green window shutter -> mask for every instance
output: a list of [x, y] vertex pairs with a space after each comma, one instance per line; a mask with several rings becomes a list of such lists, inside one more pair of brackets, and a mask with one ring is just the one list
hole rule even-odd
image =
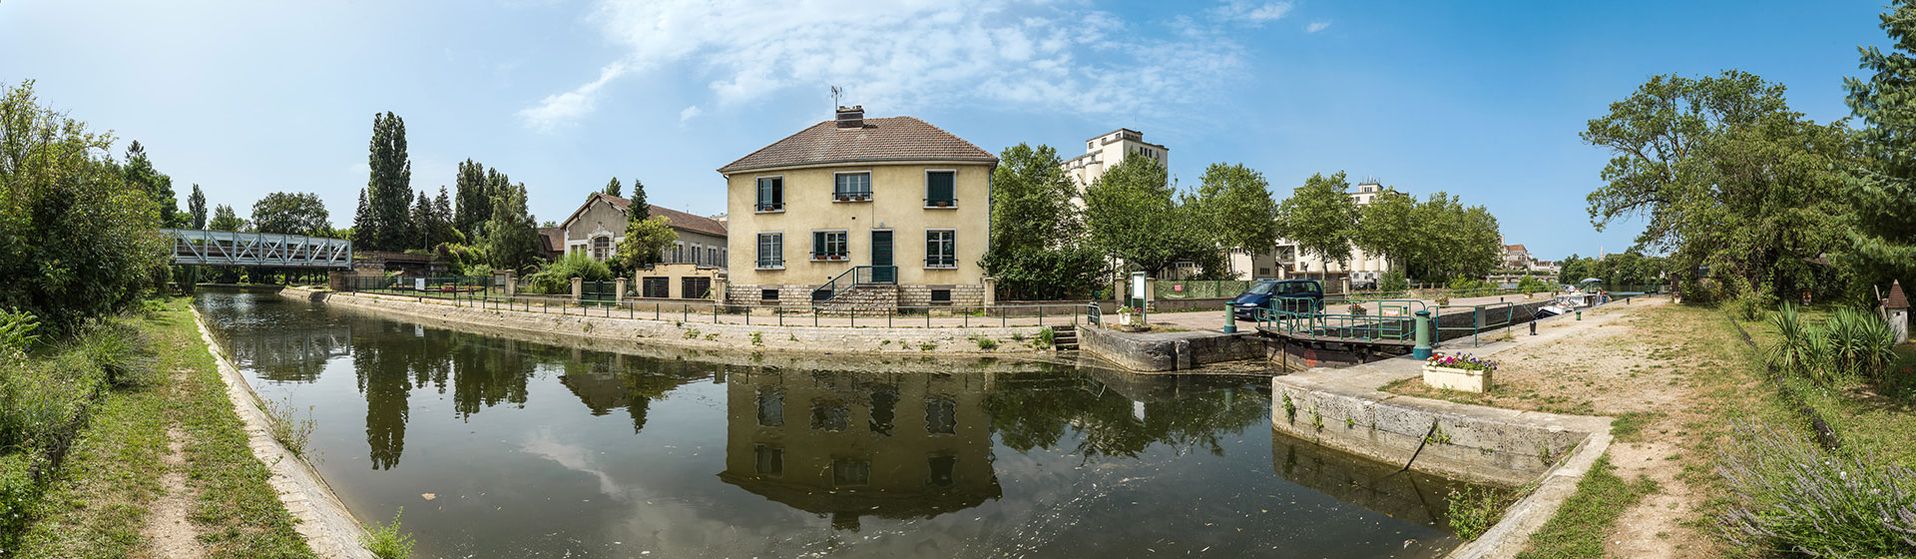
[[928, 201], [934, 204], [940, 201], [955, 201], [955, 173], [946, 171], [928, 172], [927, 177], [927, 195]]

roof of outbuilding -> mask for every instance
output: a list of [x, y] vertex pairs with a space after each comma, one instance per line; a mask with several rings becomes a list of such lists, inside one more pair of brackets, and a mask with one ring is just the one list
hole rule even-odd
[[[727, 229], [724, 223], [712, 218], [689, 213], [653, 204], [648, 207], [652, 216], [662, 216], [667, 218], [673, 228], [720, 237], [727, 237]], [[570, 223], [586, 210], [593, 202], [603, 199], [621, 211], [628, 211], [632, 203], [629, 199], [596, 191], [592, 196], [560, 224]]]
[[758, 150], [718, 169], [723, 175], [746, 171], [841, 163], [924, 161], [939, 162], [969, 162], [996, 164], [997, 158], [990, 153], [948, 132], [914, 117], [865, 118], [863, 127], [840, 129], [833, 120], [823, 121]]
[[1884, 301], [1883, 307], [1889, 309], [1905, 309], [1909, 308], [1909, 303], [1905, 294], [1900, 285], [1900, 281], [1894, 281]]
[[562, 227], [543, 227], [538, 229], [545, 244], [546, 251], [554, 253], [562, 253], [565, 251], [564, 246], [564, 231]]

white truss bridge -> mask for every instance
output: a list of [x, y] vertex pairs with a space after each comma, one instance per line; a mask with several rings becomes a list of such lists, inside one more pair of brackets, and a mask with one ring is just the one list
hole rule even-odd
[[175, 264], [192, 265], [348, 269], [352, 267], [352, 243], [348, 240], [296, 235], [174, 229], [161, 229], [162, 233], [173, 240], [173, 256]]

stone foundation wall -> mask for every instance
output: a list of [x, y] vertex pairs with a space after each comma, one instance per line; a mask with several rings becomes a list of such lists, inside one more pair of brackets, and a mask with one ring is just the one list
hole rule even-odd
[[[789, 309], [800, 309], [809, 308], [811, 294], [818, 286], [795, 284], [773, 285], [753, 284], [755, 285], [728, 285], [726, 289], [727, 304], [738, 306], [776, 306]], [[765, 289], [778, 289], [779, 295], [777, 302], [767, 301], [762, 297]]]
[[[976, 307], [985, 305], [985, 289], [983, 285], [972, 284], [970, 285], [900, 285], [898, 289], [898, 305], [902, 307], [950, 306], [959, 307]], [[951, 297], [949, 303], [932, 301], [933, 290], [949, 290]]]

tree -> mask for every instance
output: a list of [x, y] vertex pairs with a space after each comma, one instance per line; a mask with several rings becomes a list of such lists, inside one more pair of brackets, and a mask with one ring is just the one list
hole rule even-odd
[[1368, 254], [1385, 256], [1401, 268], [1412, 257], [1418, 255], [1420, 236], [1413, 214], [1417, 204], [1415, 199], [1409, 195], [1386, 187], [1366, 205], [1359, 206], [1359, 217], [1352, 238], [1354, 245]]
[[992, 178], [993, 190], [989, 249], [980, 264], [1011, 299], [1043, 300], [1082, 296], [1095, 289], [1106, 269], [1104, 259], [1097, 250], [1082, 242], [1085, 230], [1079, 210], [1070, 200], [1077, 194], [1075, 185], [1063, 170], [1062, 161], [1052, 147], [1021, 144], [1004, 149]]
[[635, 216], [641, 220], [650, 218], [650, 208], [644, 184], [639, 179], [635, 178], [632, 182], [633, 190], [633, 195], [629, 209], [630, 215]]
[[485, 166], [469, 159], [459, 164], [455, 185], [457, 204], [456, 213], [453, 219], [453, 226], [470, 239], [477, 239], [480, 225], [489, 219], [492, 205], [490, 187]]
[[1856, 296], [1870, 291], [1867, 286], [1885, 286], [1892, 280], [1901, 280], [1904, 285], [1916, 285], [1916, 213], [1909, 210], [1916, 207], [1916, 157], [1907, 150], [1911, 139], [1916, 137], [1916, 54], [1916, 7], [1903, 0], [1896, 0], [1889, 13], [1880, 16], [1880, 26], [1893, 41], [1893, 51], [1886, 53], [1874, 46], [1861, 48], [1861, 68], [1873, 73], [1865, 79], [1846, 78], [1847, 102], [1853, 113], [1867, 125], [1859, 134], [1863, 151], [1868, 157], [1853, 185], [1846, 190], [1857, 217], [1856, 229], [1845, 240], [1846, 247], [1836, 257], [1850, 276], [1850, 288]]
[[159, 210], [162, 227], [180, 227], [187, 224], [185, 217], [177, 212], [177, 198], [171, 186], [171, 177], [157, 171], [152, 164], [143, 145], [136, 140], [129, 145], [126, 155], [127, 161], [122, 168], [125, 184], [129, 187], [135, 188], [145, 193], [154, 200]]
[[155, 231], [162, 225], [159, 204], [148, 191], [125, 184], [126, 173], [105, 156], [114, 141], [110, 134], [89, 132], [84, 124], [38, 102], [30, 80], [14, 88], [0, 84], [0, 279], [0, 308], [32, 313], [54, 337], [68, 332], [91, 318], [113, 314], [135, 307], [144, 291], [167, 268], [169, 243]]
[[1677, 270], [1696, 270], [1707, 266], [1712, 274], [1754, 286], [1768, 286], [1772, 293], [1788, 297], [1805, 290], [1828, 290], [1812, 261], [1843, 246], [1855, 218], [1844, 202], [1853, 162], [1850, 133], [1841, 125], [1820, 126], [1787, 107], [1782, 86], [1734, 69], [1717, 76], [1693, 79], [1674, 75], [1653, 77], [1629, 97], [1610, 106], [1610, 114], [1591, 120], [1582, 136], [1587, 143], [1608, 149], [1613, 156], [1600, 175], [1606, 183], [1587, 197], [1591, 222], [1600, 230], [1619, 217], [1645, 216], [1646, 225], [1635, 246], [1667, 254]]
[[464, 242], [464, 238], [454, 226], [454, 211], [452, 202], [446, 187], [442, 185], [433, 205], [433, 214], [435, 230], [434, 237], [437, 242], [425, 248], [435, 248], [438, 243], [449, 242]]
[[1357, 206], [1347, 193], [1350, 185], [1342, 171], [1327, 177], [1319, 173], [1308, 178], [1280, 207], [1279, 228], [1285, 237], [1297, 243], [1300, 251], [1318, 256], [1327, 263], [1347, 264], [1351, 257], [1352, 239], [1358, 217]]
[[317, 194], [277, 192], [262, 197], [253, 207], [251, 216], [254, 230], [258, 232], [318, 236], [331, 235], [328, 211]]
[[1087, 242], [1098, 251], [1123, 261], [1124, 265], [1156, 276], [1176, 262], [1205, 258], [1205, 252], [1215, 254], [1219, 252], [1210, 235], [1204, 232], [1193, 210], [1176, 202], [1164, 167], [1152, 158], [1128, 158], [1109, 170], [1085, 190]]
[[1412, 207], [1410, 213], [1410, 242], [1405, 257], [1405, 266], [1408, 272], [1421, 280], [1435, 283], [1452, 281], [1459, 278], [1480, 279], [1496, 268], [1501, 261], [1502, 239], [1497, 221], [1483, 206], [1465, 206], [1457, 196], [1440, 191], [1429, 195], [1425, 201]]
[[407, 245], [408, 249], [430, 249], [443, 240], [438, 237], [439, 233], [435, 224], [434, 208], [432, 200], [424, 190], [417, 193], [415, 201], [411, 209], [409, 223], [412, 227], [412, 236]]
[[408, 222], [413, 196], [410, 185], [410, 167], [403, 119], [390, 112], [375, 115], [369, 150], [369, 179], [363, 195], [363, 212], [356, 216], [354, 227], [355, 239], [362, 249], [404, 251], [414, 235]]
[[1278, 225], [1279, 206], [1271, 194], [1268, 183], [1261, 173], [1239, 164], [1214, 163], [1206, 168], [1194, 203], [1201, 222], [1219, 247], [1246, 251], [1253, 254], [1273, 250], [1279, 238]]
[[205, 229], [208, 217], [205, 197], [199, 185], [194, 183], [188, 201], [190, 216], [190, 225], [192, 229]]
[[663, 251], [678, 240], [677, 232], [670, 226], [669, 218], [661, 215], [643, 219], [636, 218], [636, 213], [631, 213], [625, 234], [616, 248], [615, 255], [619, 267], [625, 270], [635, 270], [660, 262]]
[[607, 185], [604, 187], [603, 192], [611, 196], [618, 197], [622, 197], [623, 193], [623, 188], [619, 180], [616, 176], [611, 178]]
[[482, 229], [481, 244], [489, 265], [495, 269], [519, 270], [540, 260], [543, 252], [542, 239], [534, 226], [536, 222], [527, 210], [525, 185], [519, 184], [498, 188], [494, 195], [491, 216]]
[[247, 224], [245, 220], [237, 216], [235, 211], [230, 205], [220, 204], [214, 210], [212, 219], [207, 223], [207, 229], [217, 231], [243, 231], [247, 229]]

